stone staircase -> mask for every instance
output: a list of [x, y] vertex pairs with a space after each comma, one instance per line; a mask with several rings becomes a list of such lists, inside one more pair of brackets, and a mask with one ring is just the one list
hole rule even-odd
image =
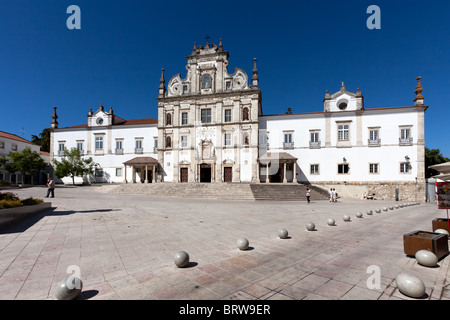
[[[155, 183], [143, 184], [139, 183], [131, 184], [103, 185], [100, 191], [111, 193], [148, 194], [169, 197], [185, 197], [203, 199], [238, 200], [264, 200], [287, 201], [306, 201], [306, 186], [301, 184], [262, 184], [240, 183], [174, 183], [166, 182], [164, 183]], [[309, 186], [312, 192], [311, 197], [312, 200], [323, 200], [328, 199], [328, 193], [319, 187], [313, 186]]]

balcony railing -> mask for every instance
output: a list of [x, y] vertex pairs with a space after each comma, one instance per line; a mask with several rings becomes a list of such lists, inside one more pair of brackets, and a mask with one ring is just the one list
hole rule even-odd
[[321, 142], [319, 141], [310, 141], [309, 144], [309, 146], [311, 149], [316, 148], [321, 148]]
[[58, 152], [58, 156], [62, 157], [62, 156], [66, 155], [65, 154], [64, 150], [59, 150]]
[[143, 152], [143, 148], [135, 148], [135, 153], [138, 154], [142, 154]]
[[410, 137], [405, 139], [399, 138], [399, 144], [400, 146], [411, 145], [413, 144], [413, 139], [414, 138]]
[[294, 147], [294, 142], [283, 142], [283, 148], [286, 149], [293, 149]]
[[124, 153], [124, 149], [122, 148], [118, 149], [117, 147], [115, 150], [115, 154], [123, 154]]
[[373, 139], [375, 140], [368, 139], [368, 146], [371, 147], [381, 146], [381, 139]]

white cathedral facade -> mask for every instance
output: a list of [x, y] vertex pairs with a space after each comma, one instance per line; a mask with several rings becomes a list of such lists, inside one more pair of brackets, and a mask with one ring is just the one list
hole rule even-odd
[[317, 184], [326, 187], [337, 185], [351, 193], [393, 194], [393, 190], [401, 188], [403, 193], [419, 193], [425, 181], [424, 144], [424, 115], [426, 108], [419, 76], [413, 105], [404, 107], [365, 108], [361, 91], [351, 92], [342, 83], [338, 91], [332, 94], [327, 91], [323, 100], [323, 110], [307, 113], [263, 115], [256, 58], [251, 79], [240, 67], [230, 74], [227, 68], [229, 55], [220, 42], [219, 46], [208, 43], [204, 46], [196, 46], [187, 58], [186, 76], [176, 75], [166, 82], [163, 68], [157, 97], [158, 119], [126, 119], [116, 115], [111, 107], [107, 112], [102, 104], [96, 112], [89, 110], [85, 124], [59, 128], [55, 107], [53, 113], [51, 141], [51, 158], [59, 160], [64, 154], [64, 149], [79, 148], [86, 157], [92, 157], [97, 166], [93, 181], [107, 183], [183, 183], [187, 182], [234, 183], [294, 183]]

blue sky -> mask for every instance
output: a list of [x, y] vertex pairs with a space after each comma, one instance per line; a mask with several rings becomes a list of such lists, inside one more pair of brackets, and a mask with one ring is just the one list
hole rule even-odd
[[[126, 119], [157, 117], [157, 97], [161, 67], [166, 69], [166, 81], [179, 72], [185, 77], [186, 56], [191, 53], [194, 42], [204, 45], [208, 36], [216, 45], [222, 37], [224, 49], [230, 52], [229, 72], [240, 66], [251, 76], [254, 56], [257, 60], [264, 115], [284, 113], [289, 106], [296, 113], [322, 111], [325, 91], [337, 92], [342, 80], [350, 92], [360, 88], [364, 96], [366, 108], [405, 106], [413, 105], [416, 76], [422, 76], [423, 93], [428, 109], [425, 115], [425, 143], [428, 148], [439, 148], [444, 155], [450, 158], [450, 145], [448, 132], [450, 91], [450, 4], [449, 0], [427, 1], [344, 0], [340, 1], [253, 1], [177, 1], [46, 0], [36, 1], [20, 0], [0, 1], [0, 93], [1, 129], [28, 139], [50, 126], [52, 107], [57, 105], [60, 127], [85, 123], [89, 107], [95, 111], [102, 101], [106, 109], [112, 106], [116, 114]], [[70, 30], [66, 27], [67, 7], [74, 4], [81, 8], [81, 30]], [[381, 30], [369, 30], [366, 26], [368, 5], [377, 4], [381, 10]]]

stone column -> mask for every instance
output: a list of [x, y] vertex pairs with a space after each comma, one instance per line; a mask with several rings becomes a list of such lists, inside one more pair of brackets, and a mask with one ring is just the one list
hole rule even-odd
[[156, 181], [156, 165], [153, 165], [152, 170], [152, 182], [155, 183], [156, 183], [157, 179]]
[[132, 167], [132, 183], [136, 183], [136, 169], [134, 165]]
[[287, 183], [286, 174], [286, 162], [284, 162], [283, 169], [283, 183]]
[[260, 164], [258, 160], [256, 166], [257, 167], [256, 172], [256, 183], [260, 183]]
[[269, 174], [269, 163], [268, 163], [265, 165], [266, 169], [266, 183], [270, 183]]
[[125, 183], [129, 182], [127, 180], [127, 165], [124, 165], [124, 183]]
[[147, 169], [148, 171], [148, 167], [146, 164], [145, 167], [145, 178], [144, 183], [148, 183], [148, 172]]
[[296, 174], [296, 167], [297, 163], [298, 162], [294, 161], [293, 166], [293, 181], [291, 182], [296, 183], [297, 183]]

